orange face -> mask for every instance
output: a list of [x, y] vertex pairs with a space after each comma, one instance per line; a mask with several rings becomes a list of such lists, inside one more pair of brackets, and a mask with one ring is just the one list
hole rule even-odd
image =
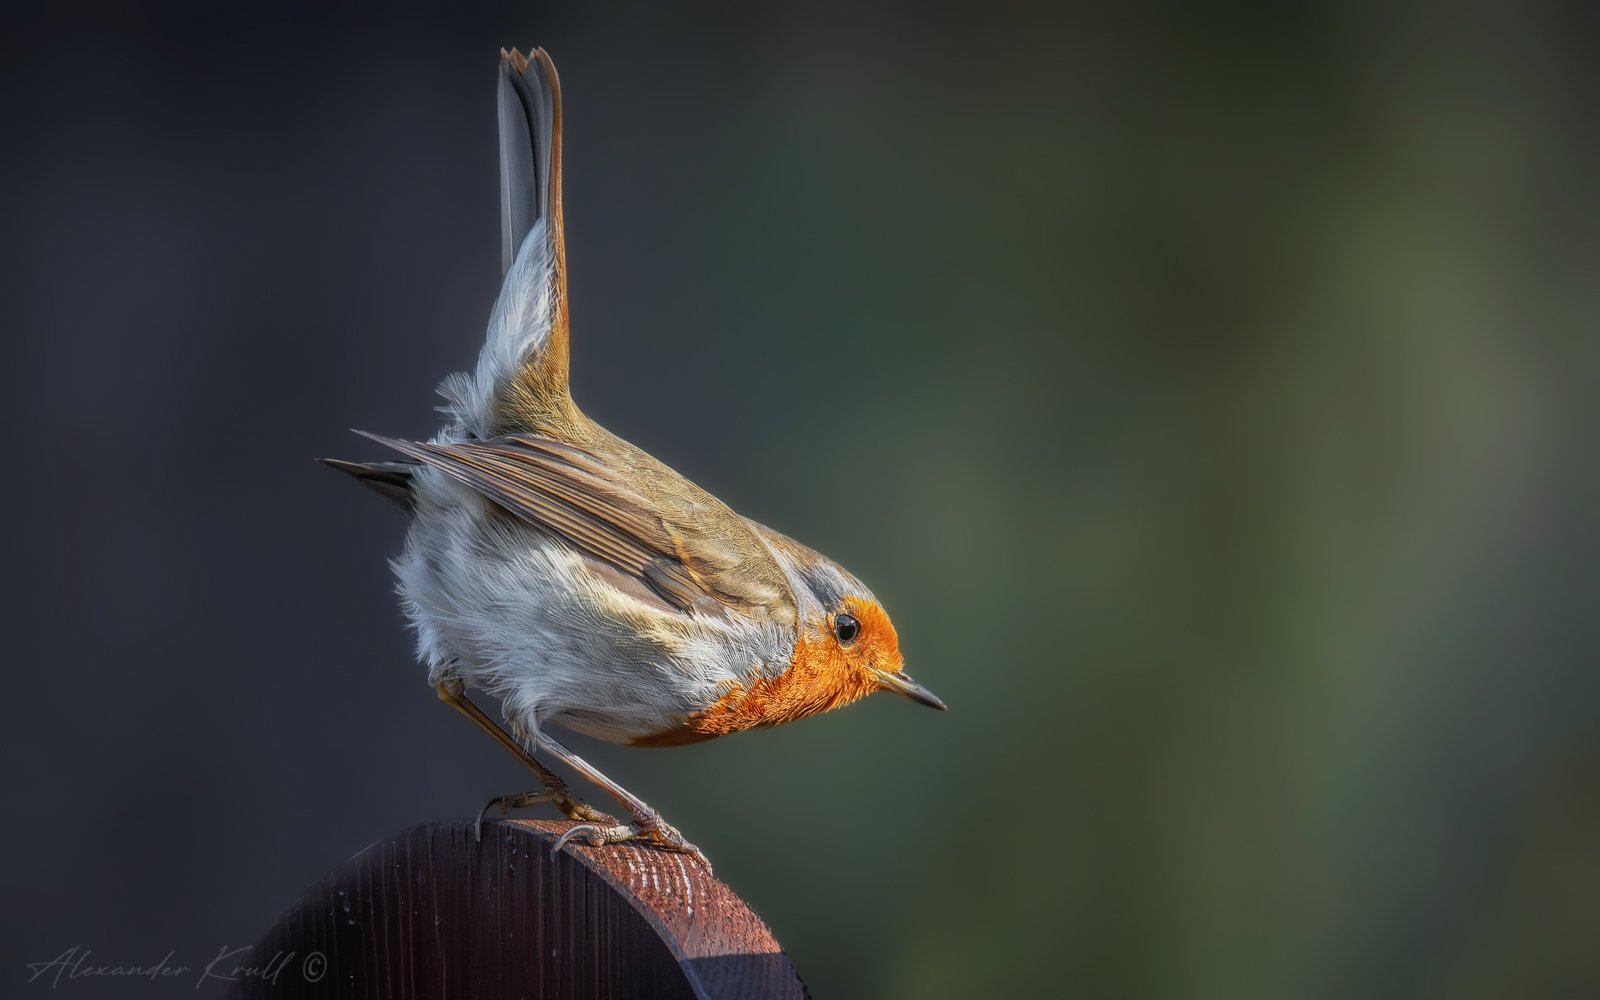
[[897, 633], [882, 606], [872, 600], [846, 596], [839, 610], [828, 613], [825, 621], [802, 625], [789, 670], [748, 685], [735, 685], [710, 706], [686, 718], [681, 729], [635, 741], [646, 746], [693, 742], [745, 729], [781, 724], [843, 706], [878, 690], [888, 690], [943, 710], [944, 704], [904, 675]]
[[[846, 595], [841, 609], [828, 615], [822, 631], [825, 637], [819, 642], [802, 642], [806, 647], [806, 655], [828, 659], [828, 672], [854, 673], [870, 675], [874, 672], [898, 673], [903, 667], [904, 661], [899, 646], [897, 633], [885, 610], [876, 601]], [[796, 661], [801, 658], [797, 648]]]

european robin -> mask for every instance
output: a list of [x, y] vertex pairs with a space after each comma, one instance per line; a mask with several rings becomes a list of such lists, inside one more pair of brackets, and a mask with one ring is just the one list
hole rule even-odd
[[[566, 834], [596, 845], [638, 839], [697, 855], [698, 851], [642, 801], [561, 745], [550, 733], [555, 724], [605, 740], [641, 746], [669, 746], [794, 721], [885, 690], [941, 710], [944, 703], [905, 675], [896, 629], [871, 591], [840, 565], [780, 533], [744, 517], [661, 462], [603, 429], [579, 410], [569, 394], [569, 324], [562, 208], [562, 112], [558, 78], [547, 53], [500, 53], [499, 119], [504, 280], [474, 372], [453, 375], [440, 386], [449, 423], [426, 444], [367, 435], [404, 456], [398, 461], [363, 463], [324, 460], [402, 505], [412, 518], [403, 554], [392, 563], [419, 652], [440, 697], [479, 725], [538, 775], [543, 790], [492, 800], [502, 809], [549, 801], [580, 823]], [[580, 801], [533, 753], [549, 754], [610, 794], [632, 818], [626, 824]], [[500, 700], [509, 733], [467, 697], [471, 687]]]

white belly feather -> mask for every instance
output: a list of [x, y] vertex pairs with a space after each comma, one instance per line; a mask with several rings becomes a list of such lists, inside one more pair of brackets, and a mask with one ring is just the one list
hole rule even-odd
[[418, 635], [418, 651], [434, 681], [451, 674], [501, 700], [507, 717], [532, 730], [550, 721], [601, 739], [622, 742], [672, 729], [684, 716], [713, 703], [731, 683], [785, 670], [793, 654], [793, 639], [778, 627], [757, 625], [736, 614], [725, 619], [693, 618], [645, 602], [608, 583], [578, 552], [550, 536], [490, 510], [481, 496], [429, 467], [415, 475], [416, 508], [405, 551], [393, 564], [407, 614]]

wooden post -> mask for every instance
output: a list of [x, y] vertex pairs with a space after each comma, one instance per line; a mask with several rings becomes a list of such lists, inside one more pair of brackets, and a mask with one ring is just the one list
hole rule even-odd
[[567, 847], [553, 857], [549, 848], [570, 823], [532, 820], [485, 821], [479, 842], [468, 820], [416, 826], [364, 850], [312, 886], [241, 961], [235, 997], [613, 997], [788, 998], [809, 996], [784, 952], [749, 906], [693, 858], [644, 846]]

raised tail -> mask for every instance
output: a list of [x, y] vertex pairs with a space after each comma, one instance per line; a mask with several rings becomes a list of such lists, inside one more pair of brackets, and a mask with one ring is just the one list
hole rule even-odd
[[500, 144], [503, 272], [509, 272], [526, 237], [540, 220], [549, 220], [560, 210], [559, 170], [560, 165], [559, 84], [552, 62], [542, 48], [525, 58], [515, 49], [501, 52], [499, 98], [499, 140]]
[[499, 93], [503, 282], [475, 372], [453, 376], [441, 387], [457, 426], [451, 432], [483, 438], [535, 427], [553, 416], [561, 420], [570, 409], [566, 268], [561, 205], [561, 103], [559, 81], [548, 54], [537, 48], [527, 58], [515, 50], [501, 52]]

